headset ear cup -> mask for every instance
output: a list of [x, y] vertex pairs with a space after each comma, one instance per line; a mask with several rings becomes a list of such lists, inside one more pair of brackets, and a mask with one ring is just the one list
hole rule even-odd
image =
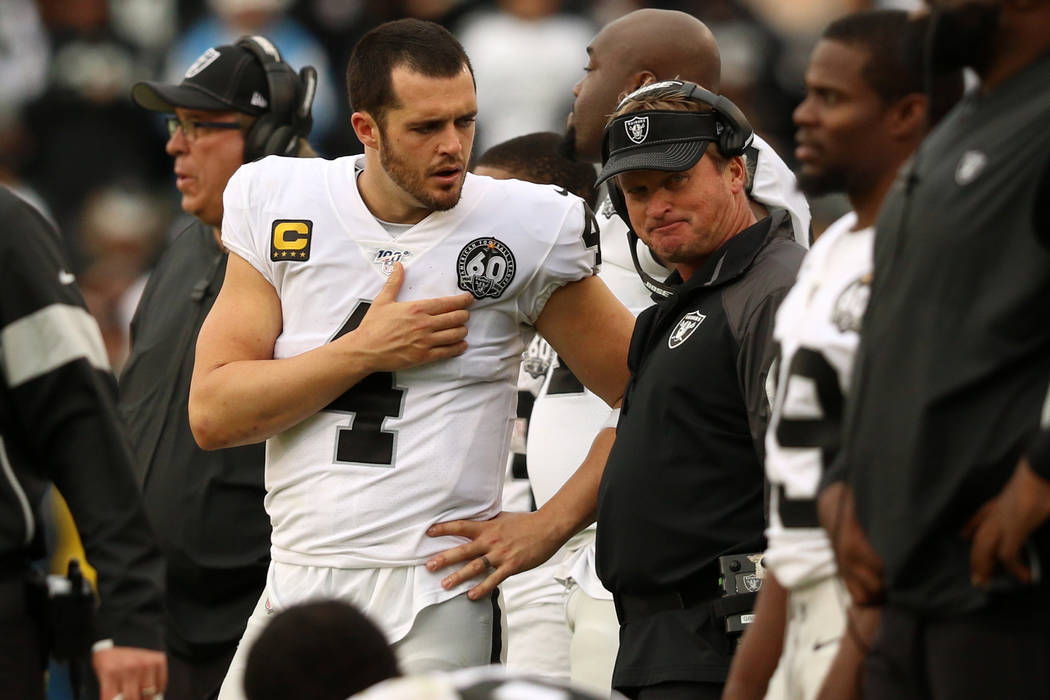
[[244, 136], [244, 162], [249, 163], [258, 160], [266, 155], [266, 145], [273, 130], [272, 122], [268, 119], [268, 115], [263, 115], [258, 118]]
[[269, 111], [259, 116], [245, 135], [244, 162], [252, 162], [269, 155], [293, 155], [297, 145], [297, 136], [308, 137], [312, 124], [311, 108], [316, 84], [316, 71], [307, 65], [297, 74], [281, 57], [279, 51], [263, 36], [243, 36], [237, 43], [255, 56], [264, 69], [270, 100]]
[[296, 136], [295, 130], [290, 126], [281, 126], [274, 130], [268, 139], [264, 149], [264, 155], [271, 155], [288, 156], [293, 154], [289, 152], [294, 148], [294, 143]]

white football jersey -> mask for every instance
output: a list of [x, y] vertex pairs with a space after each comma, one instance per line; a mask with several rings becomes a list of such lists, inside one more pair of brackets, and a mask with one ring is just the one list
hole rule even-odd
[[765, 561], [782, 585], [790, 589], [825, 577], [835, 572], [833, 553], [827, 536], [816, 521], [815, 499], [820, 479], [839, 444], [844, 397], [850, 383], [862, 317], [867, 306], [873, 261], [874, 228], [852, 231], [857, 219], [852, 212], [834, 222], [817, 241], [804, 260], [797, 281], [778, 309], [774, 337], [780, 346], [776, 394], [766, 440], [766, 473], [771, 486], [770, 514]]
[[288, 358], [316, 348], [355, 328], [397, 260], [405, 265], [406, 274], [399, 301], [473, 293], [465, 354], [406, 370], [371, 374], [314, 416], [266, 441], [266, 506], [273, 525], [272, 559], [291, 564], [351, 569], [416, 565], [463, 540], [425, 536], [427, 526], [445, 520], [490, 518], [499, 512], [504, 468], [512, 425], [520, 355], [549, 296], [560, 286], [593, 274], [596, 262], [583, 202], [552, 187], [467, 175], [460, 203], [450, 211], [434, 212], [413, 227], [392, 237], [367, 209], [357, 189], [355, 166], [364, 162], [363, 156], [332, 160], [271, 157], [238, 169], [224, 194], [223, 243], [246, 260], [271, 283], [282, 301], [283, 329], [275, 344], [274, 358]]

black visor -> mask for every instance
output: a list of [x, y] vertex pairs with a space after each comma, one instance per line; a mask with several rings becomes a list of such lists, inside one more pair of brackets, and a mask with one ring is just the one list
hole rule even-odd
[[625, 172], [639, 170], [684, 171], [694, 166], [701, 159], [709, 142], [717, 141], [722, 126], [714, 112], [652, 111], [644, 111], [617, 116], [606, 128], [603, 135], [602, 154], [602, 169], [595, 184], [600, 184], [614, 176]]

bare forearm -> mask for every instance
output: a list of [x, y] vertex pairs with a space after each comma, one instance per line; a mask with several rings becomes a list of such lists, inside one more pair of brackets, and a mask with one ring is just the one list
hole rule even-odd
[[297, 424], [321, 410], [348, 389], [373, 371], [362, 356], [342, 349], [333, 343], [299, 355], [284, 359], [234, 361], [217, 367], [196, 372], [191, 387], [189, 408], [191, 428], [199, 444], [206, 450], [260, 442]]
[[881, 607], [877, 606], [858, 607], [851, 604], [846, 612], [847, 622], [835, 657], [830, 666], [817, 696], [818, 700], [854, 700], [861, 697], [861, 683], [865, 660], [881, 621]]
[[554, 496], [539, 511], [550, 525], [553, 533], [563, 542], [596, 520], [597, 515], [597, 502], [598, 490], [610, 452], [615, 441], [615, 429], [607, 428], [598, 433], [585, 460]]

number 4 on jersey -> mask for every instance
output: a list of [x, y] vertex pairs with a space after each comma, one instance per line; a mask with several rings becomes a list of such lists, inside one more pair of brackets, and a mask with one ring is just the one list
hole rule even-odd
[[[367, 376], [325, 407], [324, 411], [355, 414], [350, 426], [337, 428], [334, 462], [384, 466], [393, 466], [397, 432], [382, 430], [384, 418], [396, 418], [402, 415], [405, 389], [397, 387], [394, 372], [377, 372]], [[361, 301], [332, 341], [350, 332], [359, 326], [371, 304]]]

